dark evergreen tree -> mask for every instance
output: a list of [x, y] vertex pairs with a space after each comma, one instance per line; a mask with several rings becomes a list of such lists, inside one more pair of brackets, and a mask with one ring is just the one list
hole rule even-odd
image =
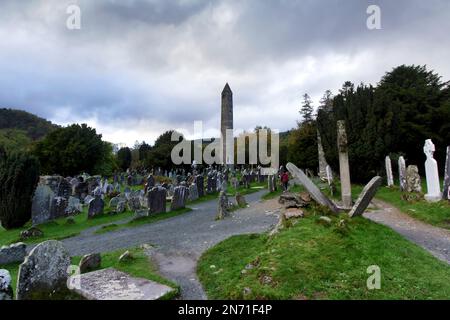
[[119, 167], [120, 168], [124, 171], [125, 171], [130, 167], [132, 160], [132, 156], [131, 149], [128, 147], [124, 147], [119, 150], [117, 154], [117, 163]]
[[310, 96], [307, 93], [303, 95], [303, 100], [302, 105], [300, 110], [300, 114], [301, 114], [303, 119], [302, 120], [303, 123], [309, 123], [313, 121], [313, 114], [314, 110]]

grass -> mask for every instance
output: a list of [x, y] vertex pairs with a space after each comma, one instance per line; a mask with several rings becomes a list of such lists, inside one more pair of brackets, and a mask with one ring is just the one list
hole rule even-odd
[[99, 234], [114, 231], [121, 229], [137, 227], [143, 225], [153, 223], [162, 220], [177, 216], [191, 211], [193, 210], [188, 207], [176, 210], [149, 216], [136, 219], [134, 219], [124, 224], [109, 224], [102, 227], [94, 233]]
[[[278, 197], [282, 194], [283, 190], [278, 186], [277, 190], [274, 192], [269, 192], [264, 195], [263, 195], [262, 199], [265, 200], [269, 200]], [[296, 185], [289, 187], [288, 191], [296, 193], [301, 192], [305, 190], [303, 186], [299, 185]]]
[[[333, 221], [330, 227], [318, 223], [319, 214], [315, 215], [309, 212], [305, 218], [271, 238], [267, 234], [234, 236], [220, 243], [203, 254], [198, 265], [197, 273], [210, 299], [450, 299], [450, 269], [448, 265], [438, 260], [421, 248], [411, 243], [390, 229], [360, 217], [349, 220], [344, 213], [339, 217], [331, 217]], [[368, 277], [367, 268], [375, 264], [381, 268], [381, 290], [368, 290], [366, 284]], [[249, 263], [254, 264], [254, 268], [242, 272]], [[344, 227], [338, 225], [341, 218], [346, 222]], [[263, 282], [268, 278], [271, 282]]]
[[[87, 219], [87, 208], [84, 208], [82, 213], [73, 217], [76, 224], [66, 224], [67, 218], [61, 218], [38, 226], [39, 229], [43, 231], [44, 235], [41, 237], [33, 238], [23, 241], [24, 242], [30, 244], [37, 243], [51, 239], [60, 240], [78, 235], [82, 231], [89, 228], [108, 223], [112, 223], [119, 220], [132, 216], [132, 212], [128, 211], [121, 214], [112, 215], [108, 214], [109, 210], [105, 210], [105, 214], [91, 219]], [[29, 225], [22, 228], [10, 230], [6, 230], [0, 227], [0, 245], [6, 245], [20, 241], [20, 233], [24, 230], [28, 229], [31, 226]]]
[[[167, 285], [175, 289], [174, 291], [161, 298], [163, 300], [169, 300], [175, 298], [179, 293], [180, 289], [178, 285], [162, 277], [157, 273], [157, 269], [151, 262], [148, 257], [141, 248], [134, 248], [129, 250], [133, 258], [127, 261], [119, 262], [119, 256], [127, 250], [122, 250], [101, 254], [102, 260], [101, 265], [98, 269], [110, 268], [111, 267], [123, 272], [130, 274], [131, 276], [148, 279], [154, 281]], [[8, 265], [0, 266], [0, 269], [5, 269], [10, 272], [14, 286], [13, 290], [15, 291], [15, 284], [17, 283], [17, 279], [19, 264], [12, 264]], [[72, 264], [77, 266], [81, 258], [81, 257], [72, 257]]]

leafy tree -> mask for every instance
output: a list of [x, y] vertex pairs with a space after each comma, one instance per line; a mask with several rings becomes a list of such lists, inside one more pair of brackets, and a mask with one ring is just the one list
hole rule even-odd
[[129, 147], [125, 147], [120, 149], [117, 154], [117, 163], [119, 167], [120, 168], [124, 171], [125, 171], [130, 167], [132, 160], [132, 155], [131, 150]]
[[171, 154], [172, 150], [180, 141], [171, 141], [173, 130], [170, 131], [167, 131], [160, 135], [155, 142], [153, 148], [149, 151], [145, 161], [145, 166], [149, 168], [155, 168], [160, 167], [160, 168], [169, 170], [173, 166], [171, 158]]
[[0, 220], [2, 225], [5, 229], [9, 229], [21, 227], [31, 218], [31, 204], [33, 193], [39, 179], [39, 164], [38, 159], [28, 153], [22, 152], [17, 152], [9, 153], [0, 147]]
[[110, 151], [110, 149], [106, 143], [102, 141], [102, 136], [97, 134], [95, 129], [89, 127], [85, 124], [74, 124], [67, 127], [56, 129], [49, 134], [41, 141], [36, 144], [34, 152], [41, 164], [41, 169], [44, 174], [76, 175], [84, 171], [95, 175], [94, 168], [98, 167]]

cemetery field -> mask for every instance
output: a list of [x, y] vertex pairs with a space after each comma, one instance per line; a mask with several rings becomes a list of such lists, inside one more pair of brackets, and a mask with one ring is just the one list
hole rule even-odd
[[[179, 287], [174, 283], [158, 275], [156, 267], [155, 267], [141, 248], [128, 249], [133, 258], [119, 263], [119, 257], [127, 250], [123, 250], [101, 254], [101, 265], [98, 269], [110, 268], [111, 267], [123, 272], [130, 274], [132, 276], [152, 280], [169, 286], [175, 289], [175, 291], [169, 295], [162, 298], [167, 300], [172, 299], [179, 294]], [[15, 286], [17, 282], [17, 277], [19, 268], [19, 264], [11, 264], [4, 266], [0, 266], [0, 268], [5, 268], [10, 272], [12, 280], [14, 293], [16, 289]], [[82, 257], [72, 257], [71, 260], [73, 265], [78, 265]]]
[[[306, 217], [298, 220], [291, 226], [282, 230], [271, 238], [267, 234], [234, 236], [220, 243], [203, 254], [198, 265], [197, 273], [210, 299], [380, 299], [447, 299], [450, 291], [450, 268], [421, 248], [405, 239], [393, 230], [360, 217], [348, 219], [345, 213], [337, 217], [333, 217], [330, 225], [321, 224], [319, 218], [324, 213], [305, 210]], [[368, 290], [366, 283], [368, 278], [367, 267], [377, 265], [381, 270], [381, 290]], [[345, 227], [337, 225], [340, 219], [345, 219]]]

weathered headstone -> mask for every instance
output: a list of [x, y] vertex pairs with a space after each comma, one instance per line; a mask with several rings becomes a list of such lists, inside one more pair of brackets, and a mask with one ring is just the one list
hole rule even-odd
[[121, 197], [117, 196], [112, 198], [111, 199], [109, 203], [109, 207], [112, 208], [113, 208], [117, 207], [117, 206], [120, 201], [124, 201], [125, 199]]
[[320, 204], [326, 206], [335, 213], [339, 213], [339, 210], [333, 202], [323, 194], [317, 186], [304, 174], [302, 170], [298, 169], [294, 164], [288, 162], [287, 168], [290, 172], [307, 190], [313, 199]]
[[61, 179], [59, 183], [56, 195], [60, 197], [63, 197], [67, 199], [72, 195], [72, 187], [70, 183], [65, 179]]
[[68, 204], [68, 200], [66, 198], [57, 196], [58, 197], [54, 197], [51, 204], [50, 217], [51, 220], [59, 218], [66, 216], [66, 209]]
[[340, 178], [341, 184], [341, 190], [342, 204], [344, 208], [351, 208], [352, 206], [351, 186], [350, 173], [348, 153], [348, 144], [345, 123], [344, 119], [337, 122], [337, 141], [339, 153]]
[[121, 213], [125, 212], [126, 208], [126, 201], [124, 200], [122, 200], [117, 203], [116, 211], [117, 213]]
[[149, 215], [154, 214], [166, 212], [166, 191], [167, 190], [162, 187], [158, 186], [153, 188], [148, 192], [147, 196]]
[[78, 198], [70, 196], [68, 200], [68, 204], [66, 208], [66, 215], [75, 215], [81, 212], [82, 210], [82, 206], [80, 201]]
[[20, 243], [16, 243], [9, 246], [2, 246], [0, 249], [0, 265], [5, 265], [13, 263], [22, 262], [23, 262], [26, 255], [26, 244], [19, 242]]
[[88, 300], [156, 300], [171, 293], [174, 289], [165, 285], [146, 279], [132, 277], [125, 273], [112, 268], [104, 269], [87, 273], [77, 276], [80, 286], [73, 286], [72, 290]]
[[197, 184], [196, 183], [192, 183], [189, 188], [189, 199], [190, 201], [194, 201], [198, 199], [199, 197], [197, 186]]
[[102, 215], [104, 211], [104, 201], [100, 196], [96, 196], [94, 199], [89, 202], [88, 213], [88, 219], [92, 218], [99, 215]]
[[406, 191], [406, 165], [405, 160], [403, 156], [400, 156], [398, 160], [399, 177], [399, 181], [400, 189], [402, 192]]
[[327, 179], [327, 172], [326, 168], [328, 167], [328, 164], [326, 160], [324, 151], [319, 130], [317, 130], [317, 139], [318, 149], [319, 169], [319, 177], [324, 180]]
[[392, 169], [392, 165], [391, 160], [389, 156], [386, 156], [385, 161], [386, 173], [387, 181], [387, 185], [388, 187], [392, 187], [394, 184], [393, 174]]
[[228, 208], [229, 210], [229, 203], [228, 198], [225, 192], [221, 191], [219, 195], [218, 202], [218, 207], [217, 220], [222, 220], [227, 216], [229, 215]]
[[436, 202], [442, 200], [442, 194], [440, 188], [440, 183], [438, 169], [437, 161], [433, 157], [435, 151], [435, 147], [431, 139], [426, 140], [423, 150], [427, 158], [425, 165], [426, 176], [427, 186], [427, 194], [425, 195], [425, 199], [430, 202]]
[[100, 267], [101, 263], [101, 255], [98, 253], [93, 253], [95, 254], [90, 254], [83, 256], [79, 263], [80, 274], [81, 273], [83, 273], [94, 270]]
[[186, 202], [188, 195], [188, 188], [184, 186], [180, 185], [175, 188], [173, 197], [171, 203], [171, 211], [183, 208], [185, 207]]
[[448, 146], [447, 149], [446, 160], [444, 178], [444, 184], [443, 195], [443, 199], [448, 200], [450, 200], [450, 146]]
[[409, 192], [415, 192], [420, 193], [422, 192], [421, 181], [420, 175], [419, 175], [417, 166], [413, 165], [409, 165], [407, 168], [406, 173], [406, 191]]
[[198, 194], [199, 197], [203, 197], [204, 195], [204, 177], [201, 175], [197, 175], [195, 178], [195, 182], [197, 186]]
[[376, 176], [366, 185], [355, 203], [355, 204], [349, 213], [349, 216], [352, 217], [362, 215], [369, 205], [382, 183], [382, 177]]
[[12, 277], [11, 279], [11, 277], [10, 272], [4, 269], [0, 269], [0, 301], [4, 301], [13, 300]]
[[140, 197], [135, 195], [135, 196], [129, 198], [127, 203], [128, 205], [128, 209], [133, 212], [137, 211], [141, 209]]
[[70, 256], [62, 244], [63, 243], [53, 240], [41, 243], [33, 248], [19, 268], [17, 286], [16, 299], [21, 300], [39, 299], [60, 298], [67, 290], [66, 282], [68, 277], [67, 271], [70, 264]]
[[34, 193], [32, 204], [32, 221], [33, 225], [40, 224], [51, 220], [51, 207], [54, 196], [55, 198], [55, 194], [49, 186], [45, 185], [38, 185]]

